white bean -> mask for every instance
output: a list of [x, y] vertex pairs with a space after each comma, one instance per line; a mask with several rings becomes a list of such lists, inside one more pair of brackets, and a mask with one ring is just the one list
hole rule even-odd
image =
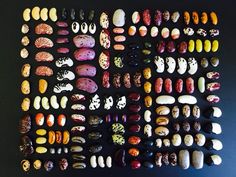
[[150, 122], [151, 120], [151, 111], [150, 110], [146, 110], [144, 114], [144, 119], [146, 122]]
[[34, 101], [33, 105], [36, 110], [39, 110], [40, 109], [40, 105], [41, 97], [40, 96], [36, 96], [34, 100]]
[[105, 166], [104, 160], [103, 156], [99, 156], [98, 159], [98, 165], [102, 168], [106, 167]]
[[43, 97], [41, 102], [42, 106], [45, 110], [49, 110], [50, 109], [49, 100], [47, 97]]
[[194, 96], [190, 95], [182, 95], [178, 97], [178, 102], [182, 104], [196, 104], [197, 102], [197, 100]]
[[91, 156], [90, 160], [90, 164], [92, 168], [96, 168], [97, 167], [96, 156], [94, 155], [92, 156]]
[[112, 160], [111, 156], [108, 156], [106, 159], [106, 166], [109, 168], [113, 167], [112, 166]]
[[65, 109], [67, 105], [68, 99], [66, 96], [63, 96], [61, 99], [60, 104], [62, 109]]
[[173, 96], [165, 95], [160, 95], [162, 96], [158, 96], [156, 99], [156, 103], [159, 104], [163, 105], [164, 104], [171, 104], [175, 103], [175, 98]]
[[58, 109], [59, 107], [59, 105], [57, 101], [57, 98], [54, 94], [52, 97], [51, 95], [50, 102], [51, 106], [55, 109]]

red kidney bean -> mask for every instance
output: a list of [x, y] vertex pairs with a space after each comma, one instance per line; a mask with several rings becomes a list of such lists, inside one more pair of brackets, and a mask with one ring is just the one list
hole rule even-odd
[[138, 114], [133, 114], [128, 117], [129, 122], [138, 122], [141, 118], [142, 117]]
[[141, 110], [141, 106], [140, 105], [132, 104], [130, 106], [129, 104], [129, 109], [131, 112], [135, 112], [136, 113], [140, 111]]
[[165, 85], [164, 83], [165, 89], [165, 90], [167, 93], [171, 93], [172, 91], [172, 83], [171, 79], [167, 78], [166, 80], [165, 78]]
[[138, 169], [142, 166], [141, 165], [140, 161], [136, 160], [132, 160], [130, 164], [131, 164], [131, 168], [134, 169]]
[[139, 101], [140, 97], [140, 94], [136, 92], [132, 92], [134, 93], [130, 93], [128, 96], [128, 98], [132, 101]]
[[162, 92], [163, 80], [162, 78], [157, 78], [155, 82], [155, 92], [157, 93], [161, 93]]
[[181, 93], [183, 89], [183, 80], [182, 79], [178, 79], [175, 84], [175, 88], [176, 92]]
[[129, 128], [129, 131], [132, 132], [136, 132], [136, 133], [140, 131], [141, 127], [139, 126], [141, 125], [135, 124], [133, 126], [132, 124]]

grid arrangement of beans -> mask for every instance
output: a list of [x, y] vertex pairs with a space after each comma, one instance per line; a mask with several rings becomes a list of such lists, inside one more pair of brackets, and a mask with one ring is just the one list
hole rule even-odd
[[144, 9], [130, 13], [120, 9], [111, 12], [70, 8], [72, 9], [50, 7], [50, 8], [36, 6], [31, 8], [26, 8], [23, 12], [22, 35], [20, 56], [22, 81], [20, 86], [22, 97], [21, 109], [22, 113], [19, 123], [20, 140], [19, 149], [23, 156], [21, 163], [23, 171], [27, 172], [31, 170], [44, 170], [53, 172], [54, 167], [63, 170], [75, 170], [120, 167], [127, 167], [134, 170], [142, 168], [156, 168], [167, 165], [176, 166], [187, 169], [191, 166], [196, 169], [200, 169], [206, 165], [220, 165], [222, 160], [218, 152], [223, 148], [222, 142], [214, 136], [221, 134], [222, 130], [219, 121], [223, 111], [217, 105], [220, 99], [217, 93], [220, 88], [219, 58], [217, 56], [219, 45], [218, 15], [214, 12], [197, 11], [189, 12]]

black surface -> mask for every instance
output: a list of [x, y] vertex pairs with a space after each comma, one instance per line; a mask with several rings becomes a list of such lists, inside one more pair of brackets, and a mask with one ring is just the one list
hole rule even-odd
[[[94, 176], [136, 176], [143, 176], [184, 177], [190, 176], [195, 177], [201, 176], [202, 177], [220, 177], [224, 176], [231, 177], [236, 177], [235, 163], [236, 159], [235, 152], [236, 145], [235, 138], [236, 132], [235, 128], [236, 124], [235, 113], [235, 95], [234, 90], [236, 84], [235, 69], [236, 62], [235, 57], [235, 36], [234, 31], [235, 27], [235, 1], [226, 1], [173, 1], [128, 1], [120, 0], [116, 2], [110, 3], [111, 1], [76, 1], [22, 1], [4, 1], [1, 1], [0, 20], [1, 18], [1, 30], [0, 77], [1, 82], [0, 93], [0, 106], [1, 114], [0, 118], [1, 122], [0, 133], [1, 137], [0, 140], [0, 177], [25, 176], [64, 176], [81, 176], [85, 177]], [[181, 12], [185, 10], [209, 11], [213, 10], [217, 12], [219, 18], [220, 38], [220, 49], [218, 53], [220, 60], [219, 70], [221, 74], [221, 80], [222, 88], [219, 94], [222, 100], [219, 105], [223, 111], [223, 117], [219, 121], [222, 126], [223, 132], [219, 137], [222, 141], [224, 146], [223, 150], [219, 152], [223, 159], [222, 165], [218, 167], [209, 167], [205, 165], [202, 170], [195, 170], [191, 168], [187, 170], [183, 170], [178, 167], [168, 167], [156, 168], [152, 170], [141, 169], [136, 171], [128, 169], [113, 168], [111, 169], [88, 169], [81, 171], [70, 171], [69, 175], [68, 172], [61, 172], [57, 170], [48, 173], [43, 170], [37, 172], [33, 170], [27, 175], [21, 170], [20, 163], [22, 156], [18, 151], [18, 147], [19, 135], [17, 129], [19, 117], [21, 114], [20, 108], [21, 96], [19, 88], [21, 79], [20, 74], [21, 63], [17, 60], [22, 60], [19, 56], [21, 34], [20, 33], [20, 28], [22, 24], [22, 11], [27, 7], [33, 7], [36, 5], [43, 7], [75, 7], [87, 9], [98, 9], [99, 11], [107, 9], [111, 11], [118, 8], [122, 8], [126, 11], [130, 13], [134, 10], [141, 10], [145, 8], [158, 9], [162, 10], [167, 9], [171, 11], [177, 10]]]

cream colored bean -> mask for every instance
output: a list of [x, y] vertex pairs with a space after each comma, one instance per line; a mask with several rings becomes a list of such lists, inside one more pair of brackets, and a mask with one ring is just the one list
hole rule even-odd
[[42, 106], [45, 110], [49, 110], [50, 109], [49, 100], [47, 97], [43, 97], [41, 102]]
[[55, 109], [58, 109], [59, 107], [58, 100], [57, 102], [57, 98], [54, 94], [52, 97], [51, 95], [50, 102], [51, 106]]
[[44, 9], [41, 9], [40, 13], [40, 17], [43, 21], [47, 21], [48, 19], [48, 9], [46, 8], [42, 8]]
[[106, 159], [106, 166], [109, 168], [113, 167], [112, 166], [112, 160], [111, 156], [108, 156]]
[[39, 110], [41, 106], [40, 107], [41, 97], [40, 96], [36, 96], [34, 100], [34, 101], [33, 105], [36, 110]]
[[90, 164], [92, 168], [96, 168], [97, 167], [96, 156], [94, 155], [92, 156], [91, 156], [90, 160]]
[[68, 99], [66, 96], [64, 96], [61, 98], [60, 105], [62, 109], [65, 109], [67, 105]]
[[104, 168], [105, 166], [104, 160], [103, 156], [99, 156], [98, 159], [98, 163], [99, 167]]
[[55, 8], [51, 8], [49, 12], [49, 17], [53, 22], [57, 21], [58, 17], [57, 16], [57, 9]]
[[28, 8], [26, 8], [23, 12], [23, 17], [24, 21], [30, 21], [30, 17], [31, 19], [30, 14], [31, 10]]

